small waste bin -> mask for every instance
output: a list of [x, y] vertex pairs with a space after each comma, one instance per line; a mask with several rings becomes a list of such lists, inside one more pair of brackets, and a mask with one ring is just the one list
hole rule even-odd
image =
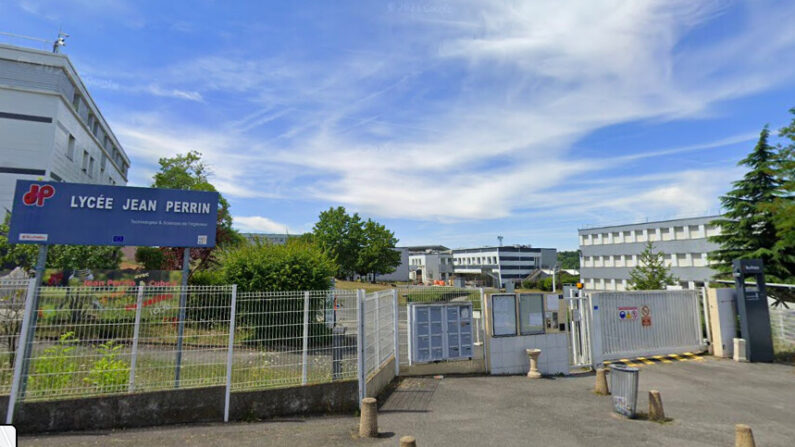
[[639, 369], [637, 368], [620, 365], [610, 365], [610, 389], [612, 396], [613, 408], [615, 412], [630, 418], [636, 417], [637, 399]]

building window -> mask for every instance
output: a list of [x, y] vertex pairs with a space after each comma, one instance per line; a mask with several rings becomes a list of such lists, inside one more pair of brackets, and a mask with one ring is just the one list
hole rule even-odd
[[106, 154], [103, 153], [101, 159], [100, 167], [101, 173], [102, 175], [105, 172], [107, 163], [107, 158]]
[[68, 142], [67, 147], [66, 156], [69, 160], [73, 160], [74, 158], [75, 145], [76, 141], [74, 137], [70, 134], [68, 137]]
[[83, 152], [82, 165], [82, 171], [87, 174], [88, 165], [89, 161], [89, 154], [88, 152], [84, 150]]
[[89, 165], [88, 174], [89, 177], [93, 177], [94, 173], [95, 159], [92, 157], [90, 157]]
[[73, 106], [75, 110], [79, 112], [80, 106], [79, 108], [80, 102], [80, 97], [81, 99], [79, 92], [75, 91], [73, 96], [72, 103]]

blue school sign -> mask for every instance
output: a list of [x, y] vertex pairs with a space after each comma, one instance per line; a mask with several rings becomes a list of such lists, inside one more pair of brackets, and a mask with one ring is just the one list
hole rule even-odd
[[217, 212], [219, 194], [215, 192], [177, 190], [18, 180], [16, 186], [10, 225], [9, 243], [92, 245], [196, 247], [215, 247]]

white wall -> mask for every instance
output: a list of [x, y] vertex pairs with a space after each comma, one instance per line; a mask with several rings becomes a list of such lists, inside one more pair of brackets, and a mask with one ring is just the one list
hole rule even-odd
[[540, 349], [542, 353], [539, 357], [538, 366], [540, 372], [545, 375], [569, 374], [568, 333], [550, 333], [537, 335], [502, 337], [489, 337], [489, 350], [490, 372], [495, 375], [516, 374], [526, 374], [529, 369], [529, 360], [525, 349]]

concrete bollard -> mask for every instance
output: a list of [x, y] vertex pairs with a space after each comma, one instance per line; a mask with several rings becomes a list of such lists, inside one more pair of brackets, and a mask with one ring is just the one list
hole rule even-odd
[[596, 371], [596, 382], [594, 392], [597, 394], [606, 395], [610, 395], [607, 379], [607, 368], [598, 368]]
[[734, 349], [733, 356], [734, 361], [741, 362], [747, 362], [746, 349], [746, 340], [742, 338], [733, 338], [734, 345]]
[[377, 412], [377, 399], [370, 397], [362, 399], [359, 434], [360, 437], [377, 437], [378, 433]]
[[412, 436], [404, 436], [400, 438], [400, 447], [416, 447], [416, 441], [414, 437]]
[[735, 427], [735, 447], [755, 447], [755, 442], [753, 436], [752, 430], [748, 425], [742, 424], [736, 424]]
[[649, 415], [648, 413], [649, 420], [656, 421], [660, 421], [665, 419], [665, 416], [660, 392], [656, 390], [650, 390], [649, 393]]

